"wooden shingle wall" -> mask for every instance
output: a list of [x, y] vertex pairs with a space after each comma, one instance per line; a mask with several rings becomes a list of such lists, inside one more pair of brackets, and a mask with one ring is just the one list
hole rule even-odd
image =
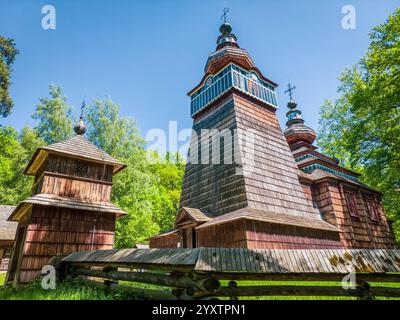
[[[279, 213], [300, 216], [314, 217], [318, 219], [317, 211], [313, 208], [312, 204], [305, 196], [297, 174], [298, 170], [291, 151], [280, 127], [277, 117], [275, 113], [235, 94], [234, 96], [236, 117], [238, 125], [240, 149], [243, 158], [249, 159], [249, 161], [243, 160], [244, 165], [246, 192], [249, 207]], [[253, 128], [253, 137], [251, 137], [248, 130]], [[253, 139], [254, 143], [250, 140]]]
[[[185, 168], [185, 172], [180, 203], [180, 207], [189, 207], [198, 209], [204, 212], [210, 212], [216, 215], [220, 215], [247, 206], [247, 202], [243, 177], [236, 174], [237, 164], [211, 164], [212, 151], [210, 154], [209, 163], [204, 163], [204, 155], [199, 150], [198, 155], [198, 164], [192, 164], [188, 163]], [[228, 99], [219, 106], [201, 118], [195, 121], [193, 125], [193, 130], [196, 131], [199, 137], [202, 129], [217, 129], [221, 131], [225, 129], [232, 130], [236, 129], [236, 122], [234, 110], [234, 105], [232, 99]], [[230, 142], [225, 138], [219, 147], [227, 152], [232, 152], [233, 134]], [[196, 140], [192, 137], [190, 149], [191, 154], [189, 158], [193, 156], [195, 148], [193, 146]], [[219, 156], [223, 157], [222, 151]]]
[[379, 218], [377, 222], [371, 221], [362, 193], [360, 189], [353, 189], [356, 199], [358, 217], [354, 217], [350, 216], [344, 195], [344, 188], [339, 183], [329, 182], [324, 182], [317, 185], [316, 190], [315, 199], [321, 211], [324, 215], [326, 220], [337, 226], [340, 230], [341, 243], [343, 247], [362, 248], [397, 248], [396, 243], [387, 220], [383, 212], [382, 204], [378, 203]]
[[19, 277], [19, 282], [24, 283], [32, 281], [35, 277], [39, 275], [43, 266], [48, 264], [53, 257], [59, 255], [66, 255], [76, 251], [91, 250], [111, 249], [113, 246], [115, 223], [115, 215], [111, 214], [97, 214], [85, 211], [74, 210], [63, 208], [47, 207], [34, 205], [31, 214], [26, 235]]
[[241, 247], [246, 248], [247, 246], [245, 220], [238, 220], [227, 223], [216, 225], [201, 229], [196, 230], [197, 236], [198, 247], [226, 247], [224, 248]]
[[271, 224], [259, 221], [246, 220], [246, 230], [247, 248], [256, 249], [307, 249], [340, 248], [339, 236], [337, 232], [331, 232], [323, 230], [310, 229], [287, 225]]
[[159, 237], [154, 237], [149, 240], [149, 247], [152, 248], [176, 248], [180, 246], [181, 240], [181, 236], [177, 233], [172, 233], [174, 234], [170, 234], [163, 236], [164, 235], [157, 236]]

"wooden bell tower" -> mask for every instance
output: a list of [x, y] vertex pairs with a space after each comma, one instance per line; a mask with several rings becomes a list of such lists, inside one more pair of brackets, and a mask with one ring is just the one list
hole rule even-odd
[[116, 218], [126, 213], [110, 203], [113, 176], [126, 166], [98, 148], [82, 136], [86, 130], [82, 116], [74, 129], [77, 135], [70, 139], [50, 145], [38, 148], [26, 168], [24, 173], [35, 177], [31, 197], [21, 202], [11, 214], [9, 220], [18, 222], [15, 242], [6, 280], [8, 284], [28, 283], [40, 275], [43, 266], [47, 265], [55, 255], [65, 255], [77, 251], [107, 249], [113, 248]]

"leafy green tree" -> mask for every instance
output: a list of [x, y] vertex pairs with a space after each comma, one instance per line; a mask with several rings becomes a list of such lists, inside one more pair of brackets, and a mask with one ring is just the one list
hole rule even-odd
[[318, 143], [326, 153], [338, 157], [351, 168], [363, 172], [363, 181], [384, 193], [384, 205], [389, 218], [395, 221], [394, 228], [400, 241], [400, 96], [400, 9], [397, 9], [388, 19], [385, 23], [373, 29], [370, 35], [371, 43], [366, 54], [355, 67], [345, 70], [340, 78], [341, 84], [339, 88], [340, 98], [334, 102], [326, 101], [321, 109], [320, 132]]
[[145, 141], [140, 137], [138, 129], [135, 122], [132, 118], [120, 116], [120, 107], [109, 98], [95, 100], [91, 106], [89, 106], [85, 116], [85, 120], [88, 128], [87, 135], [88, 139], [106, 152], [127, 164], [127, 168], [115, 176], [114, 181], [112, 199], [114, 203], [123, 209], [129, 214], [117, 221], [116, 238], [116, 247], [131, 247], [136, 243], [144, 242], [145, 239], [157, 233], [160, 229], [154, 218], [153, 211], [153, 194], [157, 192], [154, 184], [153, 177], [149, 174], [145, 146]]
[[13, 102], [9, 94], [9, 88], [11, 84], [11, 80], [12, 64], [14, 63], [16, 55], [20, 52], [15, 48], [15, 43], [13, 39], [6, 38], [0, 35], [0, 114], [3, 118], [7, 116], [11, 113], [13, 106]]
[[0, 139], [1, 143], [0, 162], [0, 203], [5, 204], [15, 205], [26, 198], [30, 196], [33, 179], [23, 174], [23, 172], [33, 153], [36, 148], [45, 144], [44, 141], [37, 137], [36, 132], [32, 129], [28, 127], [23, 128], [19, 135], [11, 127], [0, 127]]
[[158, 190], [158, 192], [154, 194], [153, 202], [153, 210], [154, 218], [162, 232], [166, 231], [172, 228], [174, 223], [176, 214], [178, 210], [184, 172], [184, 166], [185, 164], [183, 159], [178, 152], [174, 155], [167, 153], [163, 160], [156, 152], [151, 155], [151, 160], [148, 168], [153, 176], [155, 186]]
[[57, 142], [67, 139], [74, 135], [73, 128], [75, 123], [73, 111], [71, 106], [67, 104], [67, 98], [64, 94], [61, 86], [49, 85], [49, 92], [50, 98], [42, 98], [36, 108], [35, 112], [31, 117], [39, 122], [35, 127], [35, 130], [40, 138], [42, 138], [47, 144], [51, 144]]
[[109, 98], [103, 99], [96, 99], [86, 112], [85, 117], [86, 120], [89, 125], [88, 127], [87, 136], [89, 140], [108, 153], [116, 157], [129, 158], [132, 153], [143, 153], [145, 143], [144, 139], [140, 137], [138, 128], [134, 119], [130, 117], [120, 117], [120, 107]]

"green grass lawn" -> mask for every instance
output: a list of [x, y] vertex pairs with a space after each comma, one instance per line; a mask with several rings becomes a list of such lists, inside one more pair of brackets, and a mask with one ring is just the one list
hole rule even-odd
[[[104, 289], [90, 286], [78, 280], [71, 280], [62, 282], [58, 284], [56, 290], [44, 290], [41, 286], [39, 281], [27, 286], [18, 289], [12, 288], [1, 287], [4, 282], [5, 277], [5, 273], [0, 273], [0, 295], [0, 300], [122, 300], [133, 299], [135, 297], [125, 291], [117, 291], [110, 293], [106, 293]], [[241, 299], [258, 300], [352, 300], [357, 299], [350, 297], [328, 297], [314, 296], [308, 297], [286, 296], [260, 296], [258, 297], [241, 297]], [[290, 282], [264, 281], [238, 281], [238, 285], [297, 285], [324, 286], [341, 285], [337, 282]], [[151, 285], [136, 283], [132, 283], [120, 282], [124, 285], [130, 285], [141, 288], [160, 289], [167, 289]], [[387, 286], [400, 288], [400, 283], [372, 283], [371, 286]], [[222, 281], [222, 285], [227, 285], [227, 281]], [[385, 298], [376, 298], [380, 300]]]

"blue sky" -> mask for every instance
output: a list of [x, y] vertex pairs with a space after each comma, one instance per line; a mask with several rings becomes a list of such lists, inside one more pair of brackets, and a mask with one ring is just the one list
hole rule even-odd
[[[200, 81], [208, 55], [215, 50], [221, 14], [225, 1], [230, 8], [228, 19], [232, 25], [240, 46], [248, 50], [256, 64], [266, 77], [279, 84], [278, 93], [280, 108], [277, 112], [283, 127], [285, 120], [287, 96], [283, 94], [289, 78], [297, 87], [295, 95], [307, 124], [317, 130], [319, 107], [325, 99], [335, 97], [338, 84], [338, 77], [344, 68], [355, 64], [366, 51], [369, 43], [368, 33], [373, 26], [383, 23], [389, 14], [400, 5], [400, 1], [388, 0], [331, 0], [327, 1], [263, 0], [256, 1], [234, 0], [227, 1], [221, 0], [106, 1], [72, 0], [55, 1], [13, 0], [0, 0], [0, 35], [14, 38], [21, 53], [17, 57], [12, 78], [11, 95], [15, 102], [14, 113], [5, 119], [0, 118], [0, 124], [12, 125], [18, 129], [35, 123], [30, 117], [40, 97], [48, 96], [48, 85], [52, 83], [61, 85], [69, 99], [69, 103], [75, 106], [77, 111], [83, 98], [87, 101], [108, 95], [121, 106], [121, 114], [132, 116], [137, 120], [143, 135], [151, 128], [167, 128], [170, 120], [177, 120], [179, 129], [191, 127], [192, 122], [189, 113], [189, 99], [185, 94]], [[42, 15], [41, 8], [47, 4], [55, 5], [57, 24], [56, 30], [43, 30], [41, 26]], [[356, 30], [345, 30], [341, 27], [342, 7], [349, 4], [356, 8]]]

